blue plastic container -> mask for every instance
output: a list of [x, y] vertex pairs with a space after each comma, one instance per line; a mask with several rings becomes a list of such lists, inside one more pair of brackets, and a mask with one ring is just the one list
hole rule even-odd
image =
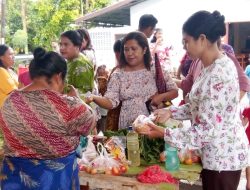
[[179, 160], [177, 148], [172, 147], [168, 144], [166, 142], [165, 147], [165, 154], [166, 158], [165, 163], [165, 169], [168, 171], [175, 171], [179, 170], [180, 164], [180, 160]]

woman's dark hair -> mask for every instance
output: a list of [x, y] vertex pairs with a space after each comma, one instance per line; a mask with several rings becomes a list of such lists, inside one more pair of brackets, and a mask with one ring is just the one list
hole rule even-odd
[[184, 23], [184, 24], [182, 29], [184, 34], [185, 33], [191, 36], [195, 39], [198, 39], [201, 34], [207, 35], [206, 36], [206, 38], [212, 43], [216, 42], [220, 37], [225, 35], [226, 33], [226, 29], [224, 21], [225, 21], [225, 17], [222, 15], [217, 11], [212, 12], [214, 13], [207, 12], [209, 11], [199, 11], [195, 13]]
[[82, 43], [82, 39], [80, 35], [77, 31], [71, 30], [64, 32], [61, 34], [61, 37], [65, 37], [69, 39], [74, 45], [75, 46], [79, 47], [80, 50]]
[[[7, 45], [0, 45], [0, 56], [3, 56], [9, 48]], [[6, 69], [6, 68], [0, 58], [0, 67], [2, 67]]]
[[156, 27], [155, 32], [151, 41], [151, 43], [155, 43], [157, 40], [156, 35], [158, 32], [162, 32], [162, 29], [161, 28], [157, 28]]
[[58, 74], [61, 73], [61, 76], [63, 80], [65, 79], [67, 71], [67, 65], [65, 59], [62, 57], [57, 53], [53, 51], [50, 51], [46, 52], [46, 50], [40, 47], [39, 47], [35, 49], [33, 53], [34, 57], [29, 66], [29, 71], [31, 79], [35, 79], [33, 78], [44, 76], [48, 78], [49, 80], [54, 74]]
[[77, 31], [80, 35], [82, 39], [83, 42], [83, 40], [87, 41], [87, 43], [85, 49], [82, 50], [89, 49], [87, 50], [93, 49], [93, 48], [90, 36], [88, 30], [84, 28], [81, 29], [77, 29]]
[[137, 42], [142, 49], [145, 49], [146, 47], [146, 51], [144, 55], [144, 63], [147, 70], [150, 70], [152, 58], [151, 57], [150, 51], [148, 43], [147, 38], [142, 32], [129, 32], [122, 41], [121, 50], [120, 61], [121, 67], [125, 67], [123, 66], [128, 65], [128, 61], [127, 63], [124, 53], [124, 46], [126, 42], [130, 40], [134, 40], [137, 41]]
[[119, 39], [117, 40], [116, 40], [113, 46], [113, 51], [116, 52], [121, 52], [122, 41]]

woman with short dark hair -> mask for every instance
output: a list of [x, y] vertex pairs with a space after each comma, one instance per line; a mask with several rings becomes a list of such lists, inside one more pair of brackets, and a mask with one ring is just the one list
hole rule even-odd
[[3, 166], [1, 172], [1, 190], [23, 189], [27, 190], [36, 189], [80, 189], [77, 164], [76, 149], [79, 144], [80, 135], [88, 136], [95, 123], [95, 116], [90, 107], [83, 103], [79, 97], [77, 97], [75, 89], [72, 86], [68, 96], [62, 94], [67, 70], [67, 64], [63, 57], [55, 52], [47, 52], [41, 48], [37, 48], [34, 52], [34, 58], [31, 62], [29, 68], [32, 83], [20, 90], [13, 91], [6, 100], [0, 112], [0, 127], [4, 135], [4, 155]]

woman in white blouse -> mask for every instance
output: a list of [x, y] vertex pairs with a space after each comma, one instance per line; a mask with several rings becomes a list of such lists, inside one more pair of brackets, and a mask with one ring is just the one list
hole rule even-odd
[[205, 11], [199, 11], [192, 15], [183, 25], [183, 40], [184, 48], [193, 59], [201, 59], [203, 64], [203, 68], [199, 76], [196, 80], [189, 95], [189, 103], [179, 107], [172, 107], [169, 109], [156, 110], [154, 113], [156, 117], [156, 123], [162, 123], [171, 117], [175, 119], [184, 120], [190, 119], [192, 122], [192, 126], [188, 126], [176, 129], [165, 129], [155, 125], [150, 125], [150, 129], [146, 134], [152, 137], [164, 137], [165, 141], [176, 147], [181, 148], [188, 146], [189, 148], [200, 149], [203, 168], [202, 173], [203, 190], [236, 190], [239, 182], [242, 168], [246, 167], [248, 158], [248, 141], [240, 119], [240, 94], [238, 78], [236, 68], [231, 59], [221, 53], [216, 43], [219, 38], [225, 35], [226, 31], [224, 20], [225, 18], [217, 10], [212, 13]]

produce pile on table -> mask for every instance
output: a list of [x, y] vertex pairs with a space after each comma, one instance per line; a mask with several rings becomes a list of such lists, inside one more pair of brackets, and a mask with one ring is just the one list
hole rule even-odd
[[[104, 131], [104, 137], [88, 137], [88, 145], [85, 152], [83, 152], [83, 158], [79, 160], [80, 170], [84, 171], [88, 173], [93, 174], [99, 173], [103, 174], [120, 175], [131, 176], [131, 177], [140, 175], [143, 170], [148, 171], [147, 169], [154, 164], [159, 165], [164, 172], [165, 168], [164, 165], [165, 159], [165, 155], [164, 151], [165, 143], [163, 139], [150, 139], [146, 136], [140, 135], [139, 138], [141, 161], [141, 166], [137, 167], [129, 167], [129, 161], [126, 160], [126, 142], [127, 129], [123, 129], [116, 131]], [[183, 179], [187, 180], [192, 183], [199, 179], [201, 169], [200, 160], [199, 154], [195, 151], [187, 149], [182, 149], [184, 150], [179, 150], [179, 157], [181, 165], [179, 170], [175, 172], [171, 172], [171, 175], [178, 179]], [[141, 130], [147, 130], [147, 127], [144, 121], [148, 122], [148, 118], [145, 116], [140, 116], [140, 119], [137, 118], [133, 126], [135, 130], [139, 125], [141, 128]], [[175, 120], [171, 120], [160, 126], [169, 127], [173, 128], [182, 127], [182, 123]], [[145, 175], [149, 172], [144, 173]]]
[[[165, 162], [165, 158], [166, 152], [165, 154], [164, 147], [165, 143], [163, 139], [150, 139], [145, 136], [141, 136], [140, 139], [140, 145], [141, 157], [148, 163], [155, 164], [153, 163]], [[187, 149], [189, 148], [179, 149], [178, 154], [181, 163], [184, 164], [190, 165], [193, 163], [200, 163], [200, 159], [199, 152], [197, 151]], [[144, 115], [139, 115], [136, 119], [133, 124], [134, 130], [138, 132], [144, 132], [150, 129], [148, 125], [148, 123], [153, 123], [155, 116], [153, 115], [148, 116], [148, 117]], [[164, 123], [156, 123], [156, 124], [165, 128], [173, 128], [171, 129], [179, 128], [183, 127], [183, 123], [180, 121], [170, 118]]]
[[[124, 151], [124, 146], [119, 138], [120, 137], [112, 137], [107, 140], [104, 139], [106, 138], [94, 137], [88, 136], [88, 144], [86, 149], [83, 153], [82, 158], [78, 160], [78, 164], [81, 171], [84, 171], [91, 174], [95, 174], [99, 173], [106, 174], [119, 175], [125, 173], [128, 169], [128, 161], [126, 160], [125, 149]], [[95, 142], [96, 144], [92, 143]]]
[[167, 183], [176, 184], [177, 182], [177, 180], [169, 173], [161, 169], [160, 166], [156, 165], [152, 165], [154, 166], [150, 166], [147, 168], [137, 176], [138, 181], [142, 182], [143, 183], [152, 183], [150, 184], [166, 182]]

